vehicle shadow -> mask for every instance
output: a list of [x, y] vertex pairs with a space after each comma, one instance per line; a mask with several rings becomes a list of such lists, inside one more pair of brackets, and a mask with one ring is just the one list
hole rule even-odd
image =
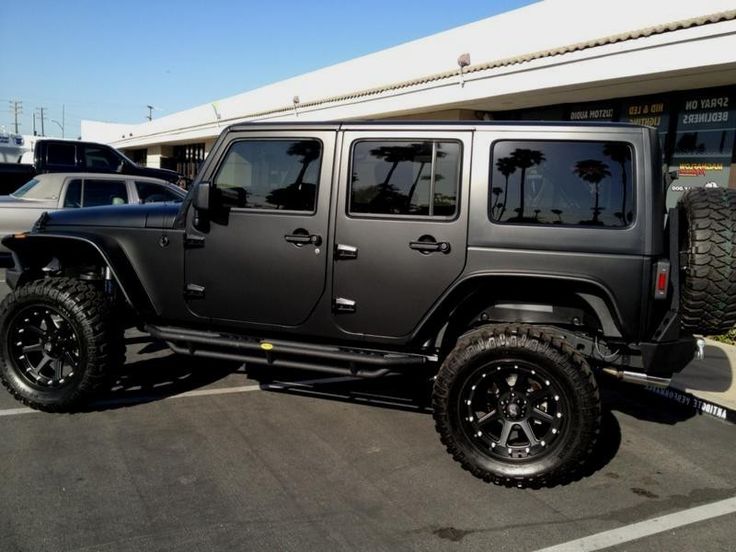
[[90, 411], [110, 410], [158, 401], [187, 392], [194, 391], [213, 384], [229, 375], [238, 371], [238, 365], [221, 361], [204, 363], [199, 359], [169, 355], [128, 364], [113, 378], [111, 382], [85, 410]]
[[[126, 340], [135, 360], [126, 364], [109, 387], [85, 411], [113, 410], [164, 400], [174, 396], [208, 387], [215, 393], [218, 382], [229, 377], [227, 387], [234, 385], [256, 385], [267, 392], [316, 398], [370, 407], [406, 411], [428, 415], [432, 413], [431, 403], [432, 381], [429, 374], [403, 375], [390, 375], [383, 378], [370, 379], [250, 365], [182, 356], [168, 352], [164, 345], [145, 336], [134, 336]], [[604, 387], [602, 423], [600, 437], [586, 466], [572, 481], [591, 476], [603, 469], [617, 455], [621, 442], [621, 428], [616, 416], [618, 412], [661, 423], [675, 423], [684, 418], [685, 411], [674, 416], [669, 401], [666, 408], [653, 404], [662, 399], [633, 386], [620, 384]]]
[[673, 386], [682, 389], [687, 389], [691, 391], [722, 392], [728, 391], [733, 386], [734, 372], [734, 367], [731, 360], [722, 347], [708, 343], [705, 348], [705, 357], [702, 361], [694, 360], [679, 373], [673, 377]]
[[662, 396], [643, 387], [635, 384], [620, 382], [606, 378], [601, 380], [601, 392], [603, 401], [611, 410], [623, 413], [639, 420], [661, 424], [672, 425], [688, 420], [696, 415], [696, 411], [686, 405]]

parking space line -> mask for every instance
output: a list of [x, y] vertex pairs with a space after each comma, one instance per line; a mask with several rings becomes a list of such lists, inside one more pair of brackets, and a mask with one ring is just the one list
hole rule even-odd
[[536, 552], [591, 552], [600, 550], [695, 523], [730, 514], [736, 513], [736, 497], [640, 522], [539, 550]]
[[[336, 377], [323, 378], [291, 382], [276, 382], [264, 384], [208, 389], [202, 389], [185, 392], [161, 398], [162, 401], [184, 398], [242, 393], [272, 389], [275, 390], [287, 390], [291, 388], [302, 388], [328, 384], [355, 381], [362, 379], [351, 376], [340, 376]], [[0, 410], [0, 417], [5, 416], [12, 416], [40, 412], [34, 409], [22, 407]], [[139, 401], [140, 397], [132, 397], [119, 400], [114, 399], [96, 402], [97, 405], [109, 406]]]
[[40, 411], [25, 407], [21, 408], [14, 408], [10, 409], [0, 410], [0, 416], [11, 416], [23, 414], [35, 413]]

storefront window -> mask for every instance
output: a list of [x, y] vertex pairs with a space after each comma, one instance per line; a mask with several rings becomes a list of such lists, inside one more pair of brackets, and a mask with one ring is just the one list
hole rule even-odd
[[187, 178], [192, 179], [194, 178], [201, 164], [205, 157], [205, 150], [204, 143], [193, 143], [195, 144], [178, 145], [173, 147], [173, 169], [180, 174]]
[[672, 186], [668, 199], [668, 206], [673, 206], [682, 192], [691, 187], [728, 187], [730, 168], [733, 153], [736, 112], [733, 107], [734, 98], [730, 93], [714, 91], [701, 92], [684, 95], [679, 106], [676, 131], [673, 140], [673, 150], [670, 168], [677, 171], [679, 178]]

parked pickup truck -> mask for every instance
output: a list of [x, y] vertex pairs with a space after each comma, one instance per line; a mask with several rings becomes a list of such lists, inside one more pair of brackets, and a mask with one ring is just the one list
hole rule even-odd
[[9, 194], [38, 174], [60, 172], [81, 172], [114, 173], [157, 178], [176, 183], [181, 176], [174, 171], [164, 169], [141, 167], [110, 146], [97, 143], [66, 140], [42, 139], [36, 142], [33, 154], [33, 163], [0, 163], [0, 194]]
[[[43, 212], [62, 209], [85, 208], [101, 206], [166, 202], [181, 202], [185, 196], [185, 192], [180, 188], [168, 182], [153, 178], [94, 173], [50, 173], [36, 176], [9, 196], [0, 196], [0, 236], [29, 231]], [[0, 244], [0, 269], [12, 266], [12, 258], [9, 250]]]
[[375, 378], [399, 372], [433, 379], [433, 413], [442, 444], [465, 469], [483, 480], [514, 487], [554, 485], [575, 479], [604, 430], [599, 387], [609, 378], [662, 386], [703, 350], [701, 335], [721, 334], [736, 324], [736, 193], [725, 189], [692, 189], [667, 211], [656, 129], [626, 124], [434, 122], [430, 123], [354, 123], [237, 124], [222, 132], [183, 204], [140, 205], [59, 211], [43, 216], [29, 233], [2, 239], [17, 261], [5, 278], [13, 290], [0, 305], [0, 380], [17, 399], [34, 408], [57, 412], [82, 408], [124, 361], [124, 325], [139, 326], [182, 355]]

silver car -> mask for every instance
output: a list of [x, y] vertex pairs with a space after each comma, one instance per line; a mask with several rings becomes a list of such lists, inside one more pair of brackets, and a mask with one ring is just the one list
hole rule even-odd
[[[44, 211], [111, 205], [135, 204], [159, 202], [181, 202], [186, 195], [185, 191], [163, 180], [153, 178], [128, 175], [85, 173], [50, 173], [38, 175], [10, 195], [0, 197], [0, 237], [29, 230]], [[0, 244], [0, 267], [6, 266], [10, 260], [9, 252]]]

